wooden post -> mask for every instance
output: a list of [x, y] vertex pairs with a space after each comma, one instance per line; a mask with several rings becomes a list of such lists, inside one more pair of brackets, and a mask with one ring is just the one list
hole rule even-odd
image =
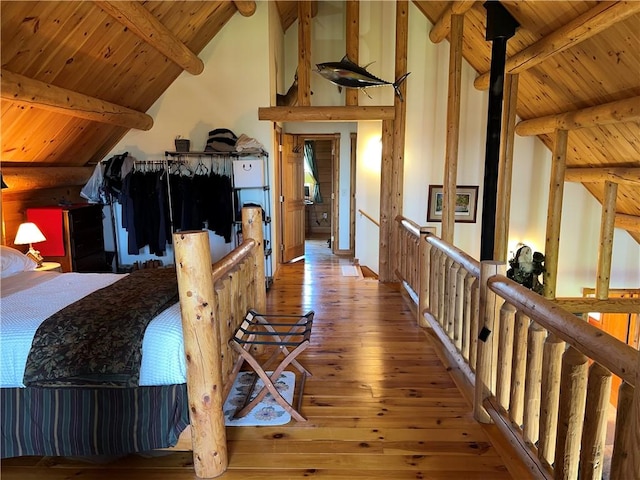
[[529, 328], [528, 336], [525, 393], [523, 430], [525, 440], [532, 445], [535, 445], [539, 437], [539, 421], [542, 377], [544, 341], [547, 333], [545, 329], [533, 321]]
[[311, 93], [310, 86], [311, 64], [311, 28], [312, 6], [310, 1], [299, 1], [297, 6], [298, 16], [298, 66], [297, 70], [298, 76], [298, 106], [310, 106], [310, 101]]
[[[346, 0], [346, 53], [349, 59], [359, 65], [359, 0]], [[345, 91], [345, 105], [358, 106], [358, 89], [347, 88]]]
[[568, 137], [568, 131], [564, 130], [556, 130], [556, 136], [554, 144], [553, 158], [551, 170], [547, 216], [545, 253], [545, 271], [543, 274], [544, 282], [544, 297], [550, 299], [554, 299], [556, 295], [559, 243], [562, 212], [562, 208]]
[[380, 282], [390, 282], [394, 280], [391, 258], [392, 238], [394, 227], [394, 220], [392, 200], [394, 194], [392, 178], [394, 174], [393, 165], [394, 120], [382, 120], [382, 148], [380, 190], [380, 210], [379, 247], [379, 278]]
[[565, 342], [552, 333], [549, 333], [545, 342], [543, 354], [543, 372], [541, 389], [542, 393], [540, 409], [540, 426], [538, 450], [538, 457], [549, 465], [553, 465], [556, 443], [560, 387], [562, 356], [565, 350]]
[[509, 404], [513, 349], [514, 327], [516, 310], [514, 306], [505, 302], [501, 309], [500, 314], [498, 358], [498, 374], [496, 392], [496, 397], [500, 405], [507, 411], [509, 410]]
[[264, 234], [262, 216], [262, 209], [258, 207], [244, 207], [242, 210], [242, 230], [244, 239], [252, 239], [256, 241], [258, 247], [254, 250], [255, 272], [254, 280], [256, 283], [257, 298], [255, 300], [255, 310], [261, 313], [266, 312], [266, 288], [265, 265], [264, 242]]
[[580, 480], [600, 480], [602, 476], [604, 459], [604, 450], [607, 422], [607, 413], [611, 388], [612, 375], [608, 370], [594, 362], [589, 369], [588, 385], [585, 416], [581, 450], [580, 475]]
[[430, 267], [430, 255], [431, 245], [427, 242], [427, 238], [431, 233], [427, 231], [421, 230], [419, 240], [419, 263], [420, 267], [419, 272], [419, 283], [417, 321], [419, 326], [427, 328], [430, 324], [424, 319], [423, 312], [430, 309], [429, 299]]
[[600, 245], [598, 253], [598, 260], [596, 290], [595, 295], [598, 299], [608, 299], [613, 245], [617, 192], [617, 184], [606, 180], [604, 186], [604, 197], [602, 207], [600, 238]]
[[216, 305], [212, 273], [208, 234], [204, 231], [175, 233], [173, 236], [183, 329], [184, 345], [187, 362], [188, 392], [194, 467], [197, 476], [201, 478], [212, 478], [223, 474], [227, 468], [228, 462], [222, 392], [223, 389], [219, 326], [215, 317]]
[[487, 287], [487, 279], [492, 276], [498, 274], [504, 275], [506, 270], [505, 264], [500, 262], [484, 261], [481, 264], [480, 287], [480, 311], [482, 316], [479, 322], [477, 353], [476, 378], [474, 408], [474, 418], [481, 423], [491, 423], [491, 419], [484, 406], [484, 400], [490, 397], [495, 390], [496, 376], [497, 344], [495, 344], [498, 335], [496, 330], [501, 304], [500, 298]]
[[447, 126], [444, 177], [444, 197], [442, 217], [442, 230], [441, 237], [443, 241], [453, 244], [454, 240], [455, 213], [458, 157], [458, 150], [460, 123], [462, 51], [464, 15], [451, 15], [451, 22], [449, 65], [447, 114]]
[[580, 447], [585, 409], [588, 366], [588, 358], [571, 346], [564, 354], [563, 359], [560, 392], [559, 422], [555, 457], [554, 474], [555, 479], [573, 480], [578, 478], [578, 470], [580, 454]]

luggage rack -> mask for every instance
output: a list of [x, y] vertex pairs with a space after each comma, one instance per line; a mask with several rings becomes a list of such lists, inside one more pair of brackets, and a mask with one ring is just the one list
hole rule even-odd
[[[310, 338], [314, 312], [310, 311], [303, 315], [265, 315], [249, 310], [244, 320], [236, 330], [229, 343], [240, 355], [233, 370], [239, 371], [245, 361], [251, 366], [255, 373], [254, 380], [246, 395], [244, 402], [235, 412], [234, 418], [241, 418], [248, 414], [270, 392], [274, 399], [278, 403], [298, 421], [306, 421], [306, 418], [299, 413], [306, 377], [312, 374], [295, 359], [310, 345]], [[274, 386], [274, 382], [291, 363], [301, 374], [301, 380], [296, 409], [286, 400]], [[251, 352], [254, 346], [268, 346], [277, 347], [262, 365]], [[250, 402], [258, 377], [263, 380], [264, 386]], [[281, 354], [285, 355], [272, 373], [267, 373], [266, 369], [273, 365]], [[293, 323], [290, 319], [297, 319]]]

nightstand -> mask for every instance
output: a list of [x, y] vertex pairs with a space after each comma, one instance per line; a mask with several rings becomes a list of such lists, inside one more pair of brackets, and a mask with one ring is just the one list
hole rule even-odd
[[62, 273], [62, 271], [61, 264], [57, 262], [43, 262], [41, 266], [36, 268], [35, 271], [53, 271]]

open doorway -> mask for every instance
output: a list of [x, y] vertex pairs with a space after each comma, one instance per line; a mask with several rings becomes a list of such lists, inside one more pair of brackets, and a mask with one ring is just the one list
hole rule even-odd
[[[355, 173], [350, 156], [343, 160], [349, 167], [351, 179], [345, 182], [344, 189], [348, 195], [343, 201], [342, 210], [346, 210], [340, 220], [340, 133], [299, 133], [295, 134], [281, 133], [278, 178], [280, 205], [280, 213], [277, 223], [281, 241], [279, 263], [285, 263], [302, 258], [305, 253], [306, 242], [312, 242], [316, 252], [320, 243], [328, 253], [344, 256], [353, 255], [354, 217], [353, 206]], [[341, 229], [348, 242], [337, 242]], [[355, 142], [347, 142], [348, 148], [353, 148]]]

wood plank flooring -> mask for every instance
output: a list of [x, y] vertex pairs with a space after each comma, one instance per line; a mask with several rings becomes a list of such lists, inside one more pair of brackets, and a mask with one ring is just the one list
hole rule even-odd
[[[267, 297], [270, 313], [303, 313], [310, 309], [315, 311], [311, 346], [298, 358], [314, 375], [307, 379], [301, 411], [309, 420], [304, 423], [293, 422], [279, 427], [229, 427], [227, 431], [230, 466], [222, 479], [366, 479], [499, 480], [511, 478], [502, 459], [489, 441], [485, 429], [473, 420], [471, 408], [436, 353], [432, 339], [423, 333], [397, 287], [364, 278], [342, 276], [340, 267], [350, 262], [331, 255], [325, 240], [307, 245], [307, 255], [304, 261], [282, 267]], [[75, 459], [27, 457], [2, 461], [2, 480], [51, 480], [74, 479], [117, 480], [150, 479], [183, 480], [195, 478], [190, 453], [179, 452], [148, 458], [132, 456], [107, 464], [81, 462]]]

